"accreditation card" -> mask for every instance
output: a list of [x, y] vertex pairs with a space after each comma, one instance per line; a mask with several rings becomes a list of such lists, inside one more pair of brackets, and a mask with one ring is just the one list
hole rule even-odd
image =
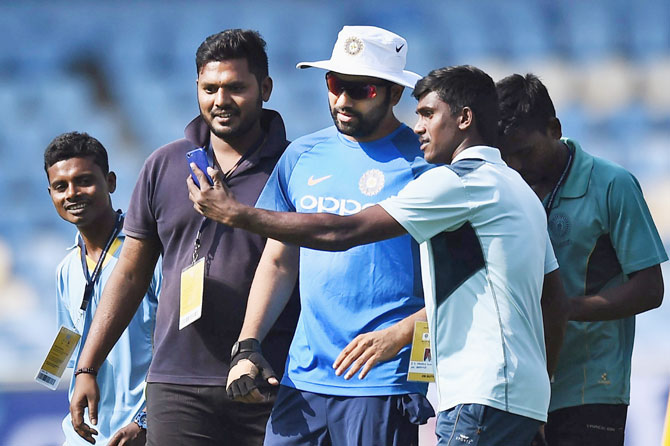
[[81, 337], [81, 335], [63, 326], [61, 326], [52, 346], [49, 351], [46, 358], [37, 374], [34, 380], [52, 390], [56, 389], [62, 377], [64, 371]]
[[416, 321], [415, 324], [413, 338], [410, 355], [410, 360], [408, 372], [408, 381], [430, 382], [434, 382], [434, 370], [431, 359], [431, 351], [430, 338], [427, 321]]
[[205, 261], [204, 257], [183, 270], [181, 275], [180, 296], [179, 329], [180, 330], [194, 322], [200, 318], [202, 314], [203, 295], [204, 287], [204, 269]]

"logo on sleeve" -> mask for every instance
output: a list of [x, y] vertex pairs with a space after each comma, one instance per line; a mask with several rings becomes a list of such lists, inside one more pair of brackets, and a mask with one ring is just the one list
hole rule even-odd
[[313, 175], [309, 177], [307, 182], [308, 186], [313, 186], [322, 182], [332, 177], [332, 175], [323, 176], [323, 177], [316, 178], [315, 179]]
[[384, 187], [385, 179], [383, 172], [377, 169], [371, 169], [364, 173], [361, 177], [359, 181], [359, 188], [360, 192], [367, 196], [373, 196], [379, 193]]

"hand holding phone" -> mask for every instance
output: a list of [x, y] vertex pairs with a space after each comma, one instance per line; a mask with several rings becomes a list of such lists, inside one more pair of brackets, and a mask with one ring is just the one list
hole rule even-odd
[[190, 172], [191, 172], [191, 176], [195, 184], [200, 188], [200, 184], [198, 178], [190, 167], [190, 163], [195, 163], [198, 168], [203, 172], [207, 179], [210, 185], [213, 185], [213, 181], [207, 172], [207, 168], [209, 165], [207, 154], [205, 148], [200, 148], [187, 152], [186, 157]]

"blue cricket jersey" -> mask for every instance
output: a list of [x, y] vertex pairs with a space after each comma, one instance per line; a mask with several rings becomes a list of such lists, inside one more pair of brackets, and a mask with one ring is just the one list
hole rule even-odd
[[[291, 345], [282, 384], [302, 390], [330, 395], [363, 396], [401, 394], [426, 391], [426, 384], [407, 381], [410, 348], [406, 345], [395, 358], [374, 367], [365, 379], [346, 380], [341, 376], [336, 376], [332, 364], [343, 348], [359, 334], [387, 328], [424, 307], [419, 263], [418, 246], [408, 234], [393, 239], [352, 248], [344, 252], [329, 252], [300, 248], [300, 283], [301, 311], [295, 335]], [[402, 125], [388, 136], [372, 142], [360, 143], [345, 139], [334, 126], [300, 138], [291, 144], [278, 162], [257, 203], [257, 207], [276, 211], [321, 212], [350, 215], [394, 195], [410, 181], [432, 166], [424, 161], [417, 136], [406, 125]]]

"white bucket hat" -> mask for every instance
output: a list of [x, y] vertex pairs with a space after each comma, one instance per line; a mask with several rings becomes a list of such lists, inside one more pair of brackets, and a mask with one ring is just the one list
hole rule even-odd
[[405, 39], [387, 30], [372, 26], [344, 26], [339, 33], [330, 59], [316, 62], [301, 62], [296, 65], [297, 68], [315, 67], [343, 74], [375, 77], [408, 87], [413, 88], [421, 76], [413, 72], [404, 70], [406, 62], [407, 48], [407, 43]]

